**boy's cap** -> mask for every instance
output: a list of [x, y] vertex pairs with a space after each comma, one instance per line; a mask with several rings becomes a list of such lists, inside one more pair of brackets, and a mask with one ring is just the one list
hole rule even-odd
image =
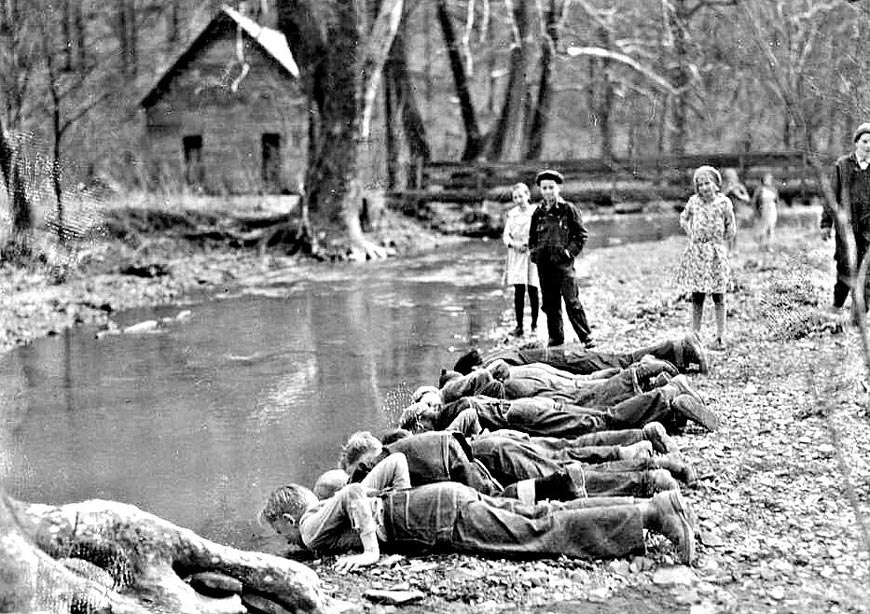
[[559, 172], [555, 170], [551, 169], [546, 169], [539, 172], [536, 177], [535, 181], [536, 185], [540, 185], [541, 181], [546, 180], [552, 180], [558, 184], [562, 184], [564, 180], [563, 175]]
[[862, 135], [866, 133], [870, 133], [870, 122], [864, 122], [857, 127], [853, 135], [853, 142], [857, 142]]

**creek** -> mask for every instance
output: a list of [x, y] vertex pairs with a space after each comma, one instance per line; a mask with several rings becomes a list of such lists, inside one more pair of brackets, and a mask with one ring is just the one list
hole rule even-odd
[[[358, 266], [302, 265], [289, 271], [272, 271], [203, 302], [124, 312], [114, 317], [121, 328], [150, 319], [161, 321], [157, 328], [138, 334], [97, 337], [93, 328], [79, 327], [19, 348], [0, 359], [0, 478], [11, 495], [23, 500], [56, 504], [94, 498], [126, 501], [214, 540], [244, 548], [259, 548], [274, 535], [256, 524], [255, 515], [272, 488], [293, 481], [309, 484], [324, 470], [335, 467], [342, 443], [354, 430], [388, 427], [419, 384], [435, 384], [441, 368], [449, 368], [467, 346], [499, 343], [505, 329], [513, 325], [511, 298], [501, 288], [503, 249], [500, 241], [471, 241], [421, 255]], [[674, 229], [639, 220], [632, 239], [659, 238]], [[592, 224], [593, 247], [617, 240], [618, 225]]]

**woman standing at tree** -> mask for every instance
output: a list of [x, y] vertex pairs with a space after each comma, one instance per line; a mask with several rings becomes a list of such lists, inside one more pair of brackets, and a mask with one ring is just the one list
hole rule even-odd
[[510, 334], [521, 337], [524, 333], [524, 301], [526, 292], [528, 292], [531, 311], [531, 331], [536, 332], [539, 309], [539, 283], [536, 265], [531, 262], [528, 246], [531, 217], [535, 208], [530, 201], [530, 191], [526, 183], [516, 183], [512, 189], [512, 199], [516, 206], [509, 211], [506, 217], [503, 240], [507, 248], [507, 254], [505, 276], [506, 283], [514, 287], [514, 304], [517, 327]]
[[680, 224], [691, 240], [682, 255], [677, 274], [677, 282], [692, 294], [693, 314], [692, 326], [695, 333], [700, 331], [706, 294], [711, 294], [714, 302], [717, 335], [714, 349], [724, 349], [725, 320], [726, 316], [725, 294], [730, 278], [730, 266], [727, 245], [735, 233], [735, 219], [732, 202], [719, 191], [722, 181], [720, 173], [712, 166], [701, 166], [694, 172], [693, 179], [695, 194], [690, 197], [680, 217]]

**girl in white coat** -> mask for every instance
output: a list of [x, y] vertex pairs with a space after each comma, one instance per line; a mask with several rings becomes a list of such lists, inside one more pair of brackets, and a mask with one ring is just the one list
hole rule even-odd
[[514, 287], [514, 304], [517, 326], [510, 334], [521, 337], [524, 333], [524, 301], [526, 292], [528, 292], [531, 311], [531, 331], [536, 332], [539, 309], [539, 285], [537, 267], [531, 262], [528, 246], [531, 216], [536, 207], [530, 203], [530, 192], [526, 183], [516, 183], [512, 189], [512, 199], [516, 206], [510, 209], [506, 217], [503, 240], [507, 248], [505, 279], [506, 283]]

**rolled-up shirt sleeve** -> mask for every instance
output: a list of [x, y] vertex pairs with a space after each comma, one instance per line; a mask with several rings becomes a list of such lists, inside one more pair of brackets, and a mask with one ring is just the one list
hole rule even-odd
[[376, 524], [369, 499], [366, 495], [364, 485], [356, 483], [347, 485], [329, 499], [323, 501], [315, 508], [305, 513], [300, 520], [300, 530], [301, 538], [306, 547], [312, 550], [329, 549], [345, 549], [361, 545], [359, 534], [376, 531]]

